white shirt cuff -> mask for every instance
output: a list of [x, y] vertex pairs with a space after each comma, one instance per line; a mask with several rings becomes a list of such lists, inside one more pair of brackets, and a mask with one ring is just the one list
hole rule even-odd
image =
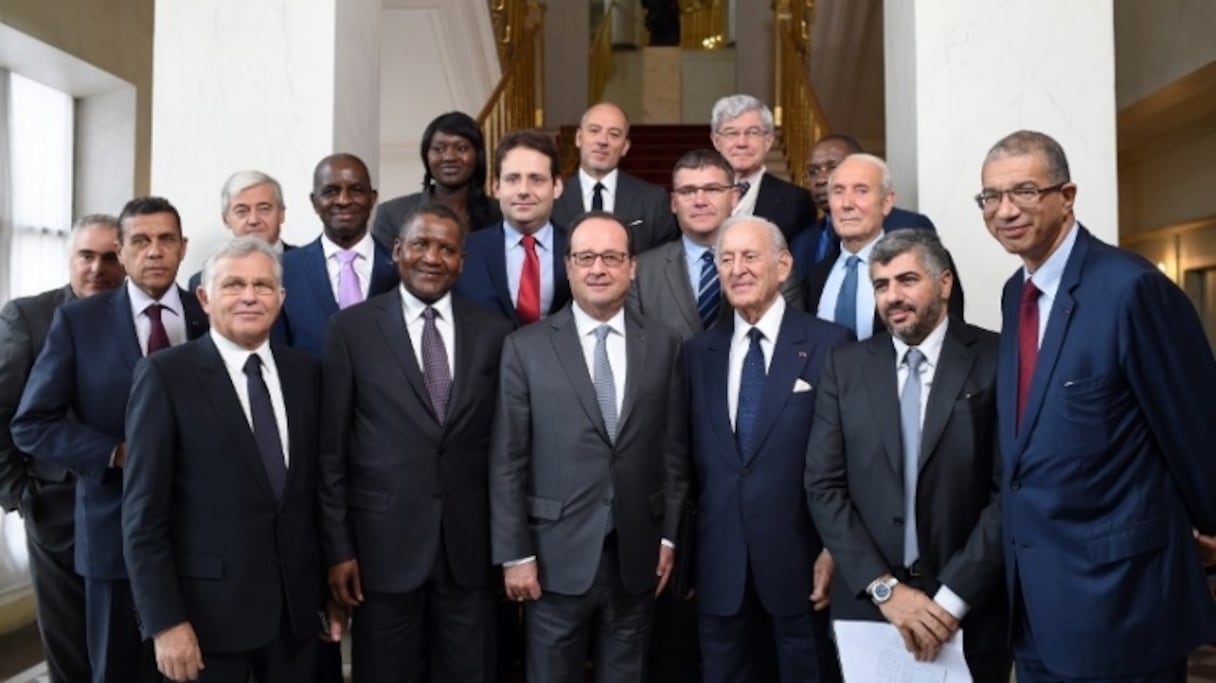
[[666, 538], [661, 538], [661, 545], [670, 549], [674, 550], [676, 546], [673, 542]]
[[934, 601], [958, 620], [960, 621], [968, 614], [970, 607], [966, 602], [944, 584], [939, 587], [939, 589], [934, 597]]
[[511, 568], [528, 563], [536, 561], [536, 556], [534, 555], [515, 560], [504, 562], [502, 566], [505, 568]]

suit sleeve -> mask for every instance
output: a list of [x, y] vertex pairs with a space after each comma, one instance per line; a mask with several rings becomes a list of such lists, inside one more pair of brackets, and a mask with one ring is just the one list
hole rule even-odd
[[666, 194], [661, 189], [656, 195], [657, 201], [652, 212], [652, 228], [653, 242], [646, 248], [651, 249], [676, 239], [680, 236], [680, 231]]
[[890, 570], [852, 504], [848, 486], [847, 464], [843, 448], [842, 409], [839, 393], [836, 364], [839, 354], [836, 349], [829, 355], [819, 382], [819, 393], [816, 399], [813, 423], [807, 448], [804, 482], [812, 518], [825, 546], [835, 558], [837, 570], [853, 595], [862, 597], [866, 588], [872, 581]]
[[28, 486], [25, 458], [13, 442], [9, 426], [17, 410], [25, 384], [34, 361], [28, 324], [16, 303], [11, 301], [0, 310], [0, 505], [8, 512], [18, 508]]
[[71, 327], [71, 320], [60, 307], [55, 313], [45, 345], [31, 371], [20, 406], [11, 426], [12, 438], [18, 448], [36, 458], [42, 458], [72, 471], [85, 480], [100, 483], [107, 471], [114, 449], [120, 445], [122, 439], [71, 419], [69, 415], [76, 393], [76, 335]]
[[781, 293], [789, 307], [806, 313], [807, 309], [803, 286], [792, 270], [790, 275], [781, 285]]
[[123, 474], [122, 520], [124, 555], [143, 635], [149, 637], [188, 620], [180, 588], [170, 535], [171, 502], [174, 486], [174, 463], [178, 453], [179, 431], [170, 393], [170, 381], [163, 376], [161, 368], [150, 359], [143, 359], [137, 364], [126, 416], [127, 451]]
[[340, 326], [332, 321], [327, 330], [322, 366], [322, 395], [332, 408], [322, 412], [320, 429], [318, 503], [322, 558], [326, 567], [356, 558], [355, 546], [349, 529], [347, 502], [347, 481], [348, 473], [346, 456], [354, 407], [354, 371], [344, 332]]
[[691, 463], [690, 462], [687, 372], [681, 343], [675, 342], [671, 366], [671, 375], [668, 392], [668, 406], [665, 422], [666, 429], [664, 454], [666, 505], [663, 527], [663, 537], [674, 543], [679, 536], [679, 527], [684, 505], [689, 496]]
[[1134, 284], [1119, 311], [1119, 344], [1120, 362], [1188, 512], [1193, 526], [1205, 535], [1216, 533], [1216, 422], [1212, 409], [1216, 404], [1216, 362], [1194, 308], [1183, 292], [1159, 273], [1147, 270]]
[[526, 495], [530, 473], [531, 453], [531, 407], [528, 380], [519, 352], [516, 335], [512, 334], [506, 338], [503, 346], [498, 393], [491, 435], [490, 454], [490, 499], [492, 563], [499, 564], [535, 555], [527, 518]]

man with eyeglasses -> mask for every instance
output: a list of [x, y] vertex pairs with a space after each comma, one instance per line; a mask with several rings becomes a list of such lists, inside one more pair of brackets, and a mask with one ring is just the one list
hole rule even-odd
[[584, 682], [591, 633], [596, 633], [597, 681], [627, 683], [645, 680], [645, 657], [656, 595], [665, 589], [673, 566], [679, 516], [688, 488], [686, 385], [679, 338], [666, 327], [627, 308], [626, 299], [637, 261], [627, 227], [609, 213], [591, 212], [571, 225], [566, 263], [574, 303], [542, 321], [508, 335], [503, 350], [490, 453], [490, 488], [492, 562], [503, 565], [506, 597], [526, 605], [527, 680], [550, 683]]
[[665, 192], [658, 186], [621, 171], [618, 167], [630, 148], [629, 132], [630, 124], [625, 112], [612, 102], [601, 102], [591, 107], [584, 113], [575, 137], [575, 145], [579, 151], [579, 170], [564, 182], [565, 189], [554, 203], [553, 218], [559, 224], [568, 224], [581, 214], [590, 211], [606, 211], [619, 217], [632, 232], [636, 250], [641, 254], [656, 246], [674, 240], [678, 234]]
[[1147, 260], [1094, 238], [1074, 217], [1077, 185], [1071, 181], [1067, 159], [1057, 140], [1037, 131], [1016, 131], [995, 143], [982, 165], [982, 191], [975, 197], [991, 235], [1008, 251], [1021, 257], [1023, 265], [1006, 283], [1002, 297], [1003, 318], [997, 373], [998, 430], [1004, 473], [1000, 496], [1017, 681], [1022, 682], [1096, 680], [1181, 682], [1186, 679], [1186, 658], [1198, 645], [1216, 640], [1216, 607], [1206, 583], [1196, 542], [1216, 535], [1216, 419], [1216, 364], [1194, 307], [1183, 292]]
[[765, 166], [765, 159], [774, 142], [775, 128], [772, 112], [763, 102], [749, 95], [737, 94], [718, 99], [711, 112], [711, 140], [714, 146], [728, 161], [735, 171], [735, 177], [740, 187], [740, 197], [732, 215], [762, 217], [778, 225], [787, 241], [813, 221], [815, 216], [813, 204], [809, 193], [804, 189], [768, 173]]

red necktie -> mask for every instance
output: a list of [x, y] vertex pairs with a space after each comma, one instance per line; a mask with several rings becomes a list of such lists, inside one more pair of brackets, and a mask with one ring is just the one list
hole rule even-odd
[[145, 309], [144, 314], [149, 318], [150, 324], [150, 329], [147, 344], [147, 354], [149, 355], [154, 352], [167, 348], [171, 346], [167, 333], [162, 321], [162, 312], [163, 306], [154, 302]]
[[1031, 280], [1027, 279], [1024, 283], [1018, 321], [1018, 371], [1017, 424], [1020, 428], [1025, 405], [1028, 399], [1031, 383], [1037, 359], [1039, 332], [1039, 311], [1038, 300], [1041, 293]]
[[525, 251], [525, 258], [519, 282], [517, 305], [517, 312], [522, 324], [528, 324], [540, 320], [540, 267], [539, 260], [536, 250], [536, 241], [534, 235], [525, 235], [521, 240], [521, 244]]

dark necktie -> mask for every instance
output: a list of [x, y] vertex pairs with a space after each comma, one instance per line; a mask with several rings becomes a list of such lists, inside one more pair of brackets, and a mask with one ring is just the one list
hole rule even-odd
[[540, 317], [540, 266], [536, 248], [536, 238], [532, 235], [524, 235], [520, 243], [526, 253], [519, 283], [517, 305], [517, 313], [522, 324], [527, 324], [538, 321]]
[[835, 322], [849, 328], [857, 336], [857, 322], [856, 305], [858, 282], [858, 269], [859, 257], [855, 255], [848, 255], [845, 264], [845, 275], [837, 298], [834, 315]]
[[720, 283], [712, 249], [707, 249], [702, 254], [697, 303], [698, 314], [701, 321], [703, 330], [708, 330], [714, 323], [718, 317], [720, 305]]
[[593, 194], [591, 204], [591, 211], [603, 211], [603, 191], [605, 187], [602, 183], [596, 182], [593, 188]]
[[921, 437], [921, 400], [922, 382], [920, 374], [920, 365], [924, 358], [922, 352], [914, 347], [907, 349], [905, 357], [908, 373], [900, 398], [900, 414], [904, 461], [904, 566], [911, 566], [919, 557], [918, 540], [916, 526], [916, 495]]
[[607, 354], [606, 341], [607, 337], [611, 332], [611, 327], [607, 325], [600, 325], [595, 330], [596, 342], [593, 355], [593, 383], [597, 400], [610, 439], [614, 444], [617, 436], [618, 418], [616, 399], [616, 389], [613, 371]]
[[1040, 291], [1030, 279], [1024, 282], [1018, 322], [1018, 387], [1016, 421], [1020, 429], [1023, 413], [1028, 397], [1037, 359], [1039, 332], [1039, 309], [1038, 302]]
[[763, 394], [766, 375], [765, 360], [761, 344], [763, 333], [754, 326], [746, 333], [750, 340], [749, 347], [743, 359], [736, 415], [735, 431], [738, 448], [741, 456], [745, 456], [752, 445], [755, 424]]
[[269, 391], [261, 373], [261, 358], [256, 354], [250, 354], [243, 368], [246, 376], [253, 430], [261, 459], [276, 499], [281, 498], [286, 484], [287, 472], [282, 443]]
[[147, 355], [163, 349], [169, 348], [171, 344], [162, 320], [162, 312], [165, 307], [158, 303], [152, 303], [144, 311], [145, 316], [149, 319], [150, 323], [149, 335], [147, 342]]
[[424, 382], [437, 418], [441, 425], [445, 422], [451, 384], [451, 375], [444, 343], [435, 323], [437, 313], [433, 307], [427, 306], [423, 312], [424, 324], [421, 340], [421, 347], [423, 364]]
[[737, 186], [739, 190], [739, 194], [740, 198], [747, 194], [751, 186], [750, 182], [745, 180], [738, 183]]
[[813, 263], [816, 264], [822, 261], [826, 256], [835, 236], [830, 214], [825, 214], [823, 222], [823, 227], [818, 237]]

